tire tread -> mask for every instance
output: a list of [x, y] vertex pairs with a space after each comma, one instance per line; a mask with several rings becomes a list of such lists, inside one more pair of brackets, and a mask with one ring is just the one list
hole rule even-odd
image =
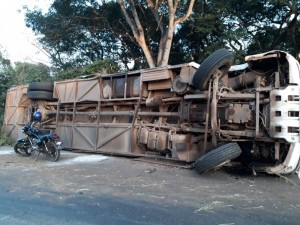
[[54, 100], [53, 95], [53, 93], [52, 92], [42, 91], [27, 91], [27, 95], [29, 99], [34, 100], [47, 100], [52, 101]]
[[29, 84], [28, 89], [30, 91], [40, 91], [53, 92], [54, 85], [52, 84], [54, 83], [48, 82], [33, 82]]
[[234, 59], [233, 55], [226, 49], [223, 48], [218, 50], [213, 53], [206, 59], [204, 61], [200, 66], [196, 72], [193, 78], [192, 82], [194, 86], [200, 90], [206, 90], [207, 88], [209, 79], [218, 68], [223, 67], [224, 67], [222, 71], [223, 75], [225, 75], [233, 63]]
[[229, 143], [215, 149], [204, 155], [197, 160], [196, 160], [194, 165], [196, 170], [198, 173], [202, 173], [207, 171], [229, 160], [233, 159], [237, 157], [242, 153], [241, 149], [237, 143]]

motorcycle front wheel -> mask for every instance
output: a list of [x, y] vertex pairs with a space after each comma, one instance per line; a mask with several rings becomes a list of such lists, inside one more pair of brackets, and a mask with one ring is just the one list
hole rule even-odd
[[23, 142], [18, 142], [14, 145], [14, 149], [15, 153], [26, 156], [30, 156], [31, 154], [32, 153], [28, 152], [28, 147], [25, 147]]
[[46, 156], [47, 160], [54, 162], [58, 160], [60, 156], [60, 151], [57, 147], [55, 143], [51, 141], [50, 141], [46, 144], [47, 146], [48, 151], [46, 151]]

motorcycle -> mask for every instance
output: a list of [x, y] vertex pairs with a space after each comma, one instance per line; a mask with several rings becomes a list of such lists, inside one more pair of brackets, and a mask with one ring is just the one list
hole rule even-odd
[[38, 160], [40, 153], [46, 154], [45, 155], [47, 160], [52, 161], [54, 162], [58, 160], [60, 156], [60, 151], [62, 147], [62, 143], [59, 136], [55, 134], [44, 134], [38, 129], [34, 128], [35, 122], [31, 123], [33, 124], [25, 124], [25, 126], [21, 128], [21, 131], [27, 136], [24, 138], [19, 138], [14, 146], [14, 151], [18, 154], [24, 155], [27, 156], [31, 156], [34, 152], [38, 152], [36, 159], [37, 160]]

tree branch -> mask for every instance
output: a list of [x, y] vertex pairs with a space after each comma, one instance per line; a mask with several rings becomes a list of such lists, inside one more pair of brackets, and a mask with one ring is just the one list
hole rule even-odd
[[139, 33], [139, 39], [143, 37], [144, 35], [144, 30], [139, 19], [135, 6], [134, 2], [133, 0], [129, 0], [129, 2], [131, 6], [133, 16], [137, 29]]
[[131, 20], [124, 3], [124, 0], [119, 0], [120, 5], [123, 13], [125, 17], [127, 22], [131, 28], [131, 29], [136, 40], [138, 42], [144, 53], [150, 68], [152, 68], [156, 66], [152, 55], [150, 49], [145, 40], [145, 37], [144, 30], [140, 21], [135, 7], [134, 0], [129, 0], [129, 4], [131, 7], [133, 18], [133, 19], [135, 23], [134, 25], [132, 20]]
[[125, 17], [126, 21], [129, 25], [130, 26], [135, 38], [137, 39], [139, 35], [138, 34], [136, 30], [137, 30], [136, 26], [132, 23], [132, 21], [129, 16], [123, 0], [119, 0], [119, 3], [121, 7], [121, 9]]
[[155, 6], [152, 0], [146, 0], [150, 8], [153, 9], [155, 8]]
[[189, 6], [187, 11], [186, 14], [182, 17], [175, 20], [175, 25], [176, 25], [183, 22], [191, 15], [193, 8], [195, 0], [190, 0]]
[[154, 16], [156, 21], [157, 21], [158, 27], [160, 30], [162, 34], [163, 32], [163, 27], [161, 21], [162, 17], [160, 15], [159, 17], [158, 9], [161, 3], [159, 0], [156, 0], [156, 2], [155, 6], [152, 0], [146, 0]]

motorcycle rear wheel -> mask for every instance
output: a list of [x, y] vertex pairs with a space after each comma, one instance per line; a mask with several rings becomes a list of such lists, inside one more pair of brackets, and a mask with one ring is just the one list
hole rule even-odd
[[18, 142], [14, 145], [14, 149], [15, 153], [26, 156], [30, 156], [31, 154], [32, 153], [28, 152], [28, 148], [24, 146], [24, 143]]
[[58, 149], [55, 143], [51, 141], [50, 141], [45, 145], [47, 145], [48, 151], [46, 151], [46, 159], [50, 161], [54, 162], [58, 160], [60, 156], [60, 149]]

